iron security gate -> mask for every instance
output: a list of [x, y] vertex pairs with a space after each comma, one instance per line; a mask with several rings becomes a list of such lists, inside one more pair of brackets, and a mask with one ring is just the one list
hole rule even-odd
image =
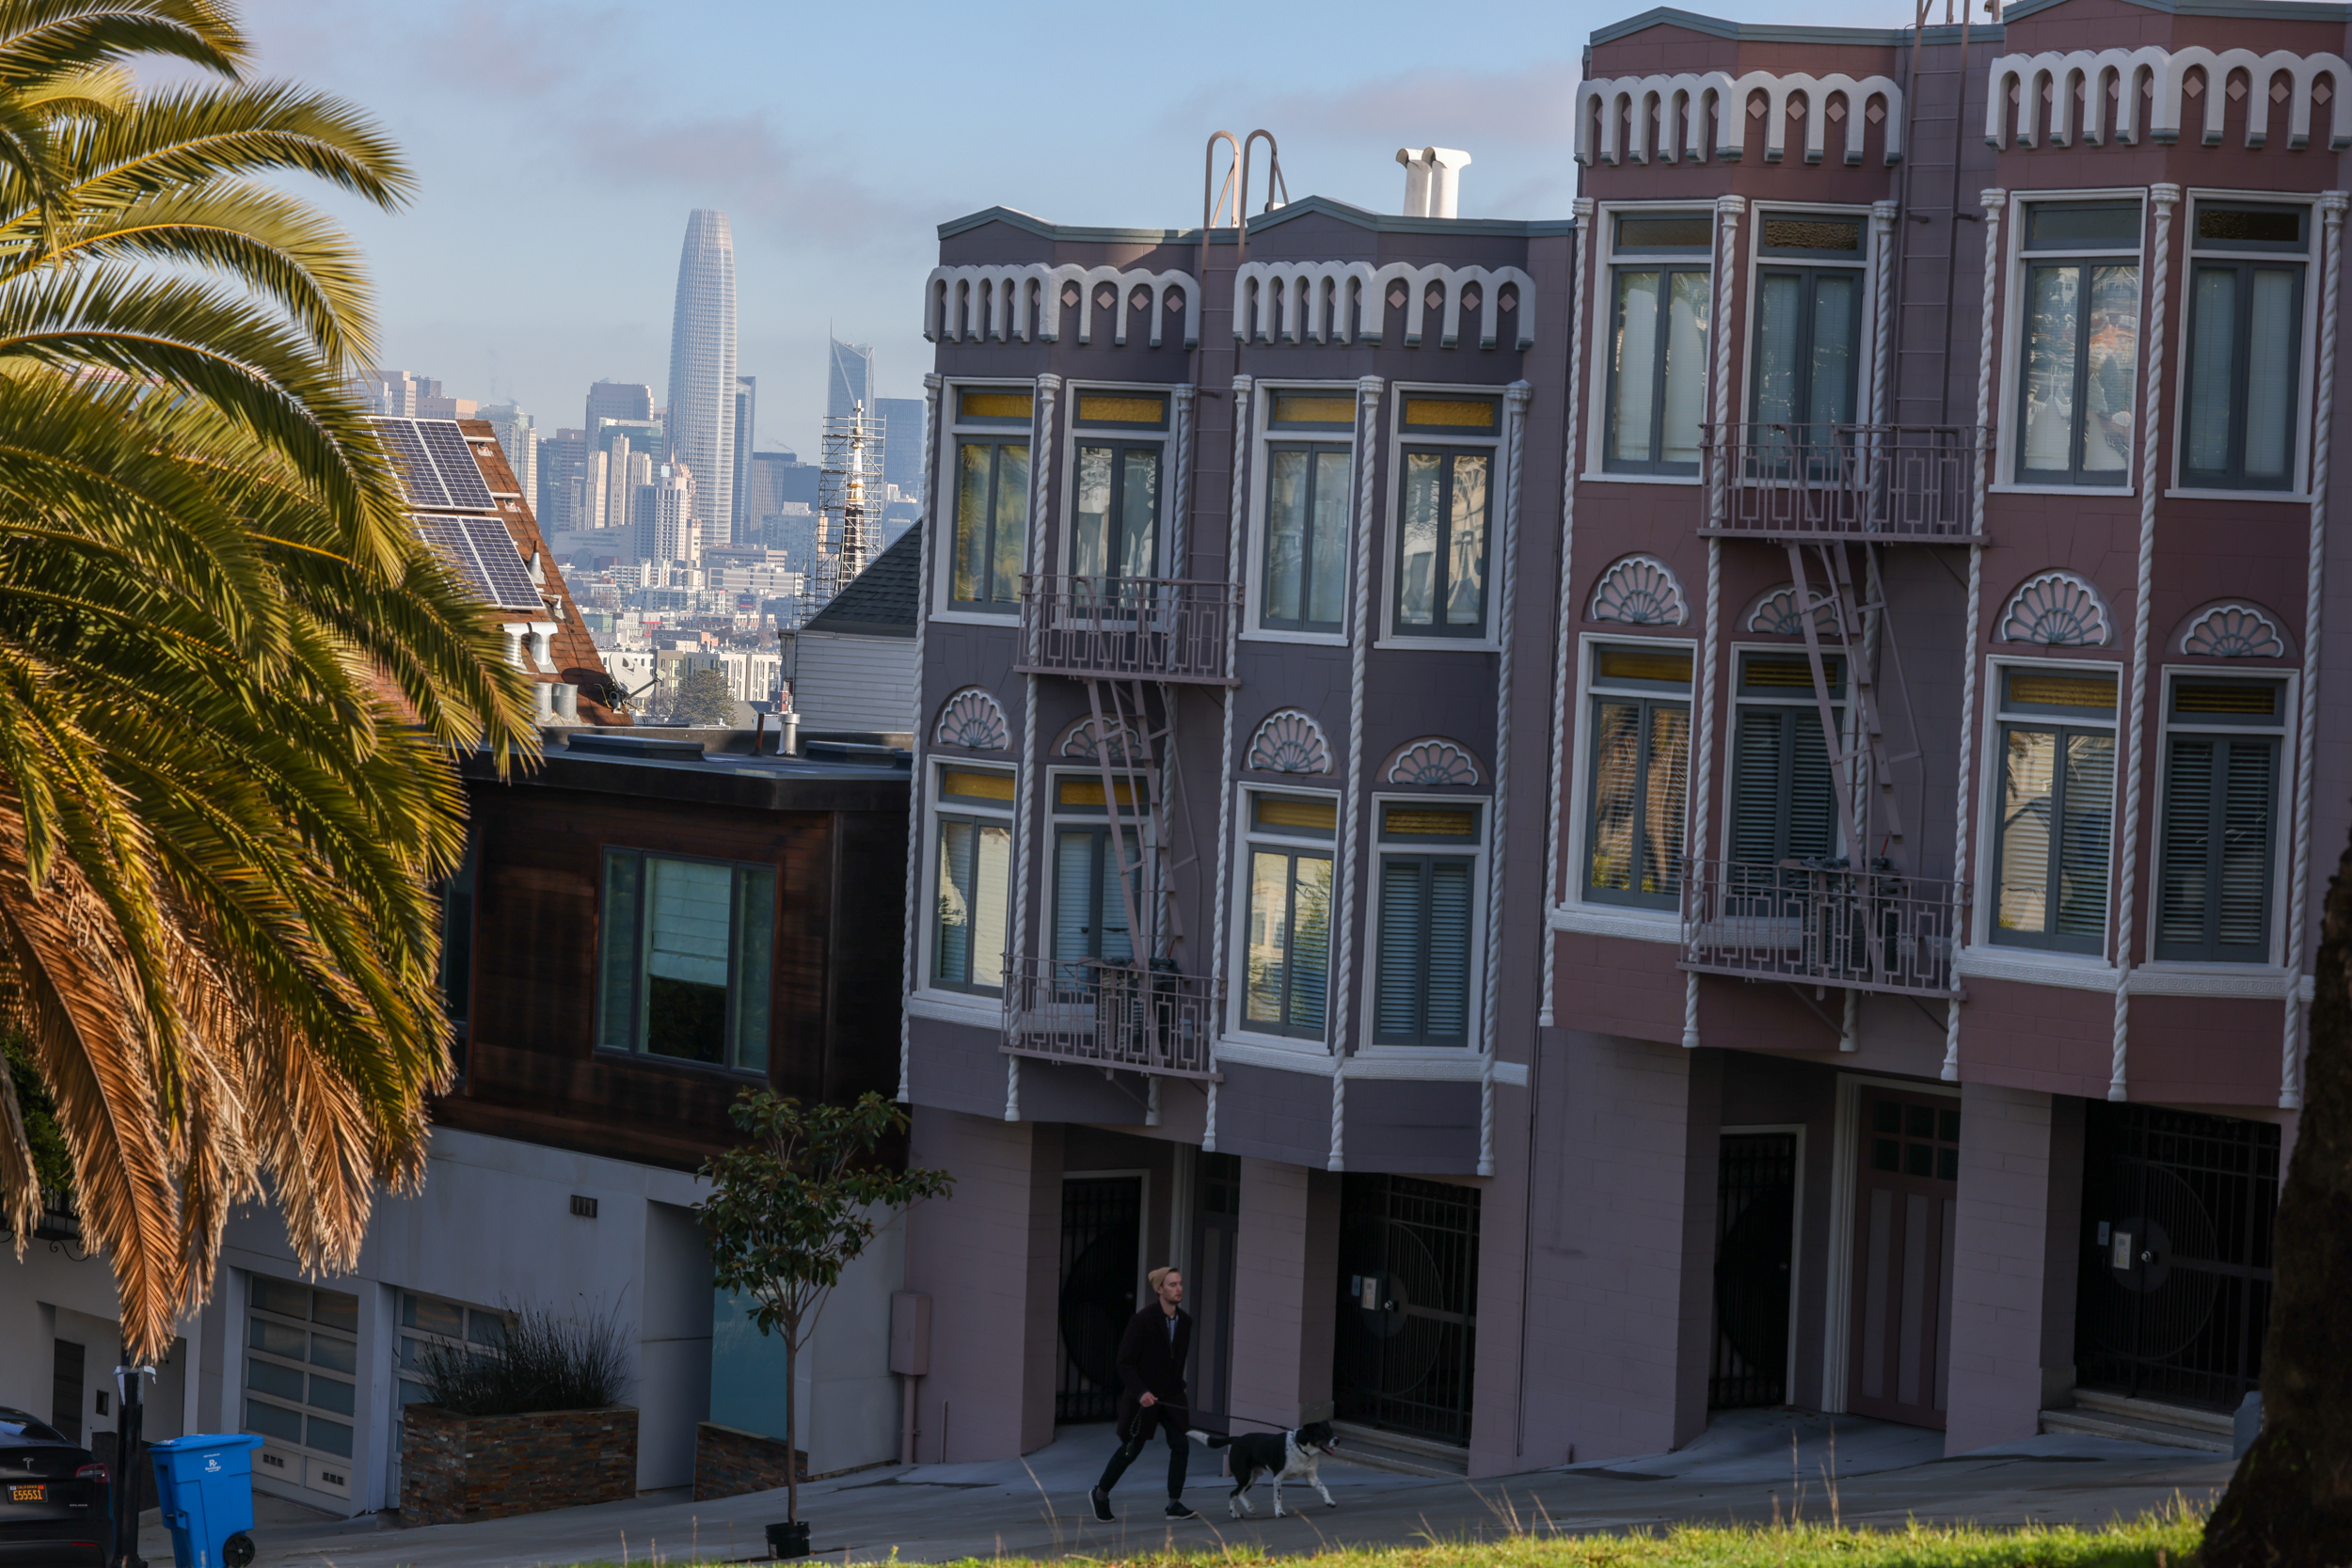
[[1056, 1403], [1057, 1422], [1093, 1422], [1113, 1420], [1120, 1386], [1116, 1357], [1120, 1337], [1139, 1305], [1138, 1279], [1143, 1179], [1136, 1175], [1066, 1179], [1062, 1191], [1060, 1280], [1058, 1317], [1060, 1348]]
[[2148, 1107], [2093, 1102], [2088, 1110], [2082, 1267], [2077, 1300], [2076, 1357], [2081, 1383], [2160, 1400], [2230, 1409], [2259, 1383], [2272, 1278], [2272, 1235], [2279, 1178], [2280, 1132], [2269, 1124]]
[[1714, 1283], [1714, 1337], [1708, 1386], [1708, 1408], [1772, 1406], [1786, 1403], [1797, 1143], [1794, 1132], [1728, 1133], [1721, 1137]]
[[1470, 1432], [1474, 1358], [1480, 1191], [1399, 1176], [1347, 1174], [1343, 1179], [1334, 1373], [1335, 1412], [1340, 1418], [1450, 1443], [1466, 1444]]

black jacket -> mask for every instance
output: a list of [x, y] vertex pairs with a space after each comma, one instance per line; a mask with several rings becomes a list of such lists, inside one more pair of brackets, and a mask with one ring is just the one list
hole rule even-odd
[[1123, 1331], [1116, 1362], [1122, 1386], [1117, 1414], [1121, 1434], [1131, 1433], [1142, 1395], [1149, 1392], [1158, 1402], [1179, 1409], [1189, 1408], [1184, 1374], [1188, 1358], [1193, 1322], [1189, 1314], [1179, 1308], [1172, 1336], [1163, 1308], [1154, 1301], [1136, 1313]]

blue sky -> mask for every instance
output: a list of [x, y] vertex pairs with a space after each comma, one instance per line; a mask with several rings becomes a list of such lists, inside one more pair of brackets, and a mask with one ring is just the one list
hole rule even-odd
[[[883, 395], [918, 396], [929, 348], [920, 336], [920, 292], [940, 221], [999, 203], [1068, 223], [1176, 227], [1197, 222], [1207, 134], [1263, 126], [1279, 137], [1289, 189], [1392, 211], [1402, 202], [1398, 146], [1452, 145], [1472, 153], [1460, 203], [1464, 216], [1559, 216], [1575, 191], [1569, 109], [1587, 31], [1640, 5], [1283, 3], [933, 5], [673, 0], [628, 6], [530, 0], [250, 0], [246, 16], [266, 74], [296, 77], [362, 103], [401, 140], [421, 183], [418, 200], [394, 216], [336, 202], [369, 253], [379, 288], [384, 364], [440, 378], [453, 396], [520, 401], [546, 428], [579, 424], [585, 387], [598, 375], [664, 386], [675, 271], [688, 211], [701, 205], [728, 210], [736, 237], [741, 370], [760, 379], [759, 445], [815, 448], [827, 331], [877, 345]], [[1746, 0], [1707, 9], [1748, 21], [1894, 26], [1911, 20], [1902, 0]]]

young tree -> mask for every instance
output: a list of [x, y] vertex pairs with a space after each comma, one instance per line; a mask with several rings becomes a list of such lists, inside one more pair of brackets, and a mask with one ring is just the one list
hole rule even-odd
[[2344, 1304], [2352, 1286], [2352, 849], [2347, 849], [2328, 892], [2310, 1020], [2302, 1112], [2276, 1216], [2272, 1303], [2263, 1367], [2263, 1432], [2244, 1458], [2207, 1525], [2201, 1560], [2206, 1568], [2329, 1568], [2352, 1561], [2352, 1313]]
[[721, 670], [705, 668], [688, 672], [680, 681], [672, 712], [691, 725], [703, 727], [725, 727], [731, 725], [734, 717], [735, 700], [725, 675]]
[[739, 1094], [729, 1114], [752, 1140], [707, 1162], [701, 1172], [714, 1185], [712, 1196], [695, 1207], [710, 1243], [715, 1285], [751, 1297], [749, 1315], [763, 1336], [779, 1334], [785, 1343], [788, 1518], [797, 1522], [798, 1454], [794, 1386], [798, 1356], [844, 1267], [864, 1252], [879, 1229], [876, 1210], [895, 1212], [951, 1191], [953, 1177], [945, 1171], [914, 1168], [894, 1172], [872, 1157], [882, 1135], [910, 1125], [903, 1111], [871, 1091], [851, 1105], [808, 1104], [763, 1090]]

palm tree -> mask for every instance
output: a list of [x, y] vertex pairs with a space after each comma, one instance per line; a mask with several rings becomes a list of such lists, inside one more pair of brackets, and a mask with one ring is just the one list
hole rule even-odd
[[[161, 1352], [182, 1312], [207, 1296], [229, 1207], [267, 1191], [307, 1271], [352, 1266], [377, 1185], [413, 1183], [422, 1173], [425, 1094], [447, 1082], [446, 1029], [436, 987], [438, 914], [430, 888], [463, 851], [463, 802], [453, 752], [480, 744], [504, 763], [534, 752], [524, 687], [461, 585], [414, 536], [394, 469], [347, 386], [373, 346], [369, 290], [357, 248], [319, 210], [265, 182], [296, 171], [389, 209], [412, 187], [393, 146], [349, 104], [248, 74], [249, 49], [230, 8], [212, 0], [0, 0], [0, 1022], [18, 1031], [56, 1105], [86, 1232], [111, 1260], [132, 1354]], [[24, 1245], [40, 1194], [14, 1089], [0, 1073], [0, 1219]], [[195, 85], [140, 85], [131, 65], [171, 62]]]

